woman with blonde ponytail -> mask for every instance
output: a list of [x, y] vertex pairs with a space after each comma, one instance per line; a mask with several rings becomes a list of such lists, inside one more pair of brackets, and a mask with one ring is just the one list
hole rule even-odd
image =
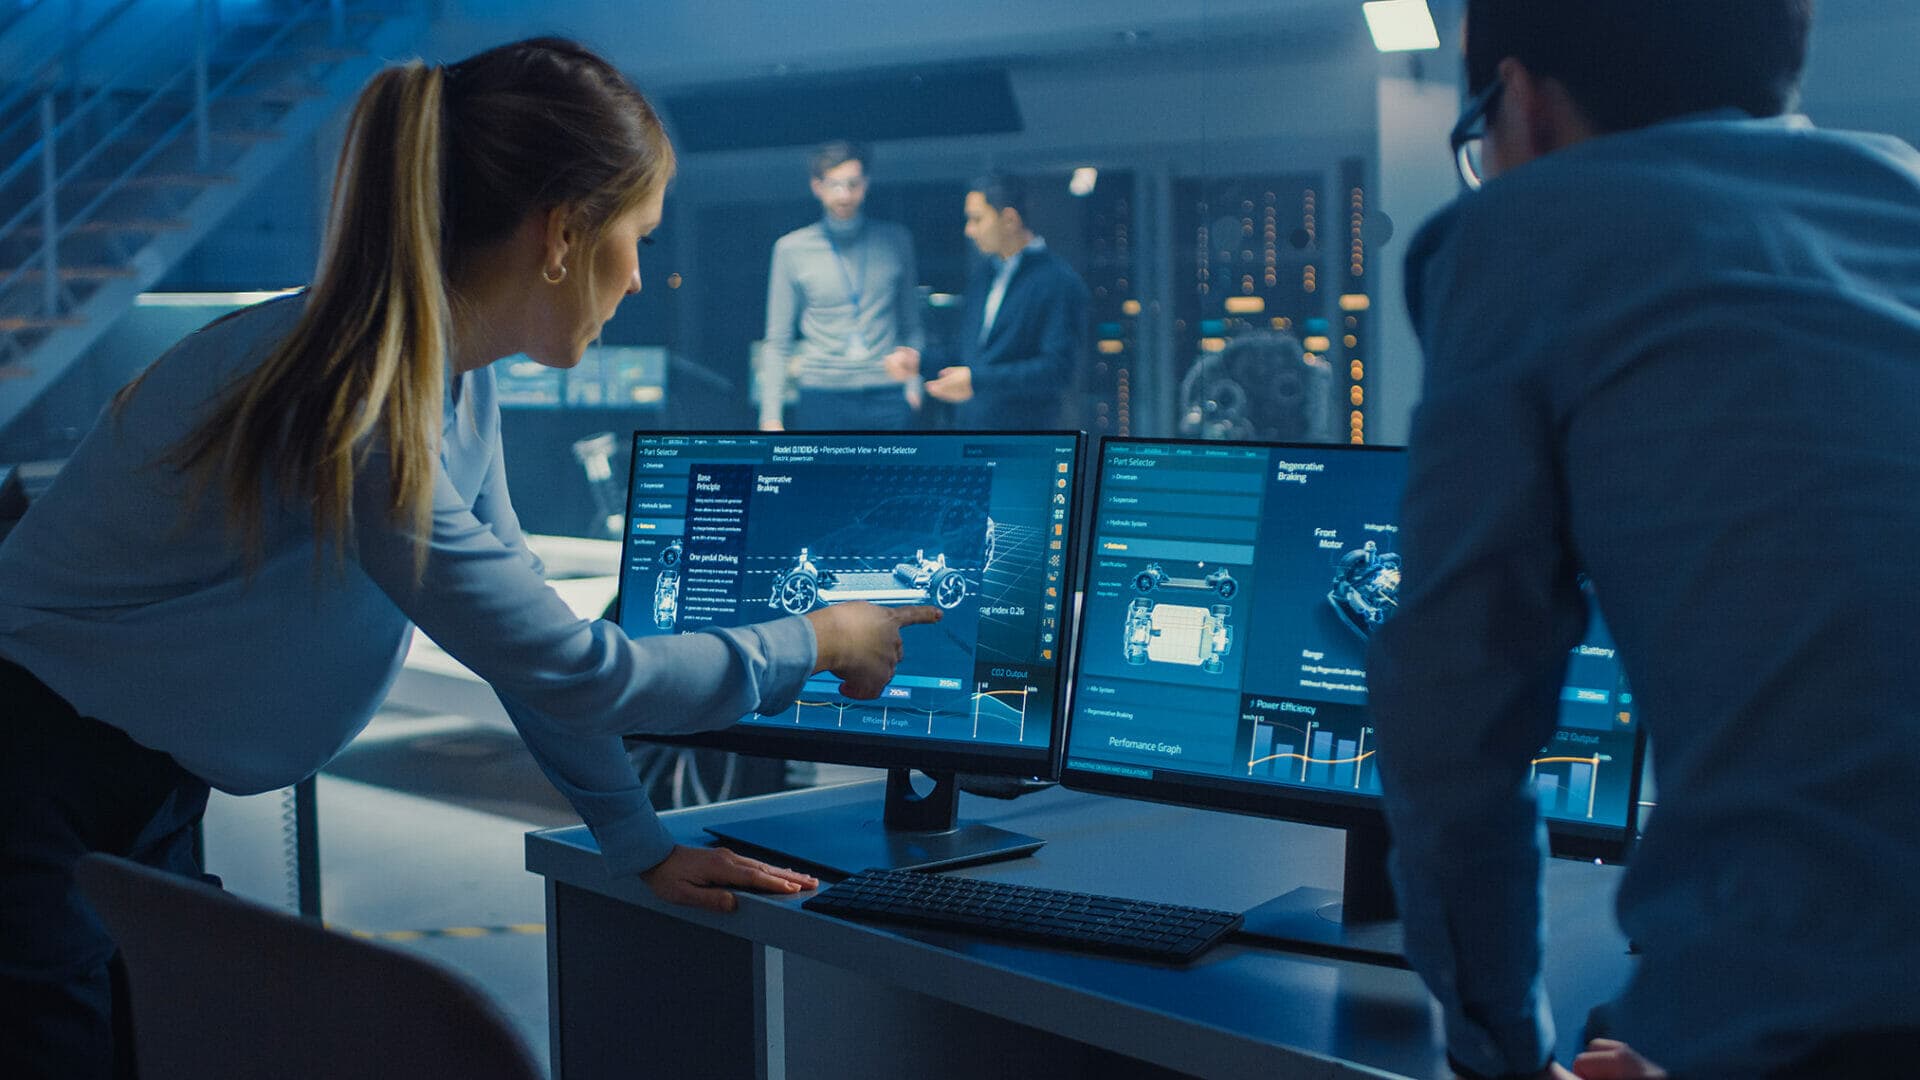
[[212, 787], [242, 795], [287, 786], [317, 771], [367, 723], [397, 671], [415, 625], [492, 685], [547, 774], [592, 828], [613, 874], [635, 873], [667, 900], [731, 911], [734, 887], [793, 893], [814, 880], [717, 849], [676, 847], [637, 785], [619, 738], [624, 733], [701, 731], [788, 706], [807, 675], [832, 670], [854, 694], [877, 695], [899, 659], [901, 626], [938, 617], [931, 609], [848, 604], [744, 628], [632, 641], [613, 623], [578, 619], [543, 582], [505, 491], [491, 361], [520, 353], [549, 366], [571, 368], [640, 280], [638, 248], [660, 223], [674, 153], [650, 104], [607, 62], [572, 42], [541, 38], [500, 47], [443, 68], [414, 62], [377, 74], [357, 100], [336, 174], [328, 231], [315, 280], [305, 292], [245, 309], [187, 337], [128, 385], [0, 550], [0, 999], [10, 1030], [0, 1048], [0, 1072], [10, 1077], [105, 1078], [127, 1067], [125, 1017], [114, 1015], [114, 947], [78, 899], [70, 866], [85, 851], [107, 851], [184, 874], [199, 874], [190, 838]]

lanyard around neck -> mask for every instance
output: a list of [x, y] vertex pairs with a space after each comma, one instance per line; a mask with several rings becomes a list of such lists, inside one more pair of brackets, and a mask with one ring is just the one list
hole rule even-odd
[[827, 239], [841, 277], [852, 305], [854, 317], [857, 323], [861, 305], [868, 249], [866, 245], [860, 245], [858, 265], [850, 270], [846, 259], [842, 252], [840, 242], [829, 233]]

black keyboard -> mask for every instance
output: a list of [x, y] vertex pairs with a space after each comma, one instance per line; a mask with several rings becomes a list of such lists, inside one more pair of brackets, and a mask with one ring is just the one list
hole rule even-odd
[[920, 872], [870, 869], [856, 874], [806, 900], [802, 907], [824, 914], [1028, 941], [1060, 947], [1175, 963], [1187, 963], [1242, 924], [1241, 914]]

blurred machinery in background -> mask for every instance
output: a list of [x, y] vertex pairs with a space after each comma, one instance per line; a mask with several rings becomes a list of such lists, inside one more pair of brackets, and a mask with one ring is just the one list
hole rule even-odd
[[1292, 335], [1278, 332], [1254, 332], [1235, 338], [1220, 352], [1203, 352], [1180, 382], [1179, 434], [1193, 438], [1311, 442], [1332, 441], [1334, 433], [1331, 368], [1322, 358], [1307, 359], [1299, 342]]

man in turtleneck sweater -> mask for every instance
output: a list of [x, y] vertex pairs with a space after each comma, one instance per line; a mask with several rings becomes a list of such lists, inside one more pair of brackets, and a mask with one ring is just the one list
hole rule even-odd
[[[888, 372], [890, 356], [895, 368], [918, 366], [918, 351], [925, 343], [915, 289], [917, 273], [911, 234], [899, 224], [867, 220], [860, 211], [867, 191], [866, 148], [844, 141], [821, 146], [811, 161], [812, 191], [825, 210], [823, 219], [781, 237], [773, 247], [764, 349], [759, 370], [760, 426], [763, 430], [901, 430], [912, 426], [919, 399], [918, 380], [900, 381]], [[788, 383], [797, 384], [798, 400], [782, 414]]]

